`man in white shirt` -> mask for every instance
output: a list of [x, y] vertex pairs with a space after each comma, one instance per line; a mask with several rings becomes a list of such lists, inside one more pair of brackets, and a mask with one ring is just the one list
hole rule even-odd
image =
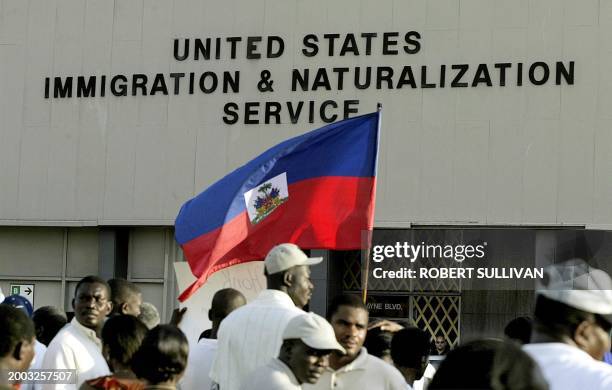
[[612, 389], [612, 367], [602, 362], [603, 355], [610, 350], [610, 331], [612, 327], [612, 280], [608, 274], [601, 270], [593, 268], [580, 260], [571, 261], [547, 267], [545, 276], [538, 290], [534, 318], [534, 327], [530, 345], [526, 344], [523, 348], [539, 365], [552, 390], [589, 389], [589, 390]]
[[109, 368], [102, 354], [102, 344], [99, 336], [106, 317], [112, 310], [112, 304], [110, 296], [110, 288], [104, 280], [96, 276], [87, 276], [79, 281], [75, 290], [75, 296], [72, 302], [75, 315], [71, 322], [62, 329], [50, 343], [44, 357], [43, 364], [43, 369], [76, 369], [76, 384], [46, 384], [43, 389], [77, 389], [86, 380], [110, 374]]
[[293, 317], [304, 313], [302, 309], [309, 301], [314, 287], [310, 279], [310, 266], [321, 262], [323, 258], [308, 258], [295, 244], [280, 244], [271, 249], [264, 260], [267, 289], [262, 291], [254, 301], [232, 312], [221, 324], [218, 336], [218, 351], [210, 373], [211, 379], [220, 386], [220, 390], [238, 390], [245, 377], [277, 355], [282, 342], [282, 334], [287, 324]]
[[185, 390], [196, 389], [203, 389], [207, 390], [211, 388], [212, 382], [209, 375], [217, 350], [217, 335], [219, 327], [223, 319], [236, 309], [246, 304], [246, 299], [242, 293], [232, 288], [226, 288], [216, 292], [213, 297], [208, 316], [212, 323], [212, 328], [206, 337], [200, 339], [196, 345], [190, 347], [187, 368], [183, 377], [180, 382], [180, 387]]
[[344, 349], [336, 340], [333, 329], [325, 319], [313, 313], [304, 313], [293, 318], [288, 324], [283, 334], [283, 341], [278, 358], [273, 358], [264, 366], [256, 369], [242, 384], [241, 390], [302, 390], [301, 383], [316, 383], [329, 363], [328, 358], [332, 351], [337, 351], [341, 353], [345, 353]]
[[303, 385], [303, 389], [330, 390], [352, 390], [357, 389], [380, 390], [405, 390], [410, 388], [399, 371], [389, 363], [369, 354], [363, 346], [367, 330], [368, 320], [368, 312], [360, 297], [353, 295], [343, 295], [336, 298], [329, 307], [328, 317], [334, 330], [337, 341], [345, 348], [346, 354], [333, 352], [330, 357], [330, 366], [315, 385]]

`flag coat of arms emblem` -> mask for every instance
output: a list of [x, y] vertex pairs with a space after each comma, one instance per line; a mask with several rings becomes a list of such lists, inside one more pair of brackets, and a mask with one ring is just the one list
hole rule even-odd
[[380, 113], [376, 112], [340, 121], [285, 141], [271, 148], [218, 181], [182, 206], [175, 222], [175, 236], [197, 280], [178, 297], [182, 302], [202, 285], [212, 273], [235, 264], [262, 259], [273, 246], [285, 242], [294, 243], [304, 249], [331, 249], [342, 250], [361, 249], [362, 231], [373, 229], [379, 123]]
[[288, 200], [288, 189], [286, 177], [286, 173], [281, 174], [261, 184], [256, 188], [246, 192], [244, 195], [247, 209], [250, 221], [254, 224], [258, 223], [274, 211], [279, 206], [283, 203]]

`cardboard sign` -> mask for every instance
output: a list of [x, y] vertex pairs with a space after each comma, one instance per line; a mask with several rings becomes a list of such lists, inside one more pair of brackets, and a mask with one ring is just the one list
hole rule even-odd
[[[226, 288], [233, 288], [243, 293], [249, 303], [266, 287], [266, 281], [263, 272], [264, 261], [254, 261], [233, 266], [214, 273], [203, 286], [199, 289], [186, 301], [182, 303], [180, 307], [187, 307], [187, 311], [181, 322], [180, 327], [188, 338], [190, 345], [194, 345], [203, 331], [210, 328], [212, 324], [208, 317], [208, 312], [211, 306], [212, 298], [217, 291]], [[174, 267], [179, 291], [183, 291], [196, 280], [191, 271], [187, 262], [175, 262]]]

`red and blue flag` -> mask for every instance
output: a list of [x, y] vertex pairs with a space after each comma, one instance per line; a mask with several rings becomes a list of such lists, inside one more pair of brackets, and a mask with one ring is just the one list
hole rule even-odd
[[376, 169], [380, 112], [376, 112], [340, 121], [285, 141], [273, 147], [229, 174], [183, 205], [175, 221], [175, 236], [183, 251], [193, 273], [198, 279], [178, 297], [182, 302], [199, 288], [213, 272], [236, 264], [263, 259], [272, 246], [285, 242], [291, 242], [305, 249], [325, 249], [348, 250], [361, 248], [362, 231], [373, 229], [376, 180]]

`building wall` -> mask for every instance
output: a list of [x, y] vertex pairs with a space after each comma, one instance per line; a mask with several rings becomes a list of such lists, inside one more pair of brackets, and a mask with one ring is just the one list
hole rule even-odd
[[[87, 225], [170, 225], [184, 201], [274, 143], [323, 124], [318, 114], [311, 124], [304, 115], [293, 125], [283, 113], [281, 125], [244, 125], [242, 117], [234, 126], [223, 123], [223, 106], [228, 102], [290, 102], [359, 99], [358, 113], [371, 112], [380, 101], [384, 109], [376, 223], [382, 227], [398, 227], [409, 223], [609, 225], [611, 221], [612, 186], [607, 179], [612, 164], [611, 117], [606, 107], [612, 96], [612, 86], [608, 72], [612, 56], [605, 39], [612, 31], [612, 6], [593, 0], [553, 1], [308, 1], [249, 0], [229, 3], [210, 0], [174, 1], [4, 1], [0, 7], [0, 114], [3, 119], [0, 128], [0, 222], [6, 225], [75, 221]], [[240, 71], [240, 91], [191, 94], [115, 97], [107, 90], [105, 97], [44, 98], [45, 78], [146, 73], [151, 79], [156, 73]], [[392, 66], [398, 74], [404, 65], [414, 66], [415, 80], [420, 81], [420, 65], [429, 66], [430, 82], [435, 81], [442, 65], [469, 64], [471, 77], [479, 63], [489, 64], [494, 86], [379, 89], [374, 84], [361, 91], [346, 81], [342, 91], [333, 82], [332, 90], [291, 91], [291, 69], [347, 67]], [[280, 58], [246, 59], [245, 44], [238, 46], [237, 59], [230, 59], [228, 46], [223, 46], [221, 60], [176, 60], [173, 55], [173, 39], [240, 36], [281, 36], [286, 46]], [[548, 83], [538, 87], [526, 81], [517, 87], [512, 67], [502, 88], [493, 64], [503, 62], [531, 64], [537, 61], [575, 63], [574, 85]], [[372, 55], [326, 55], [304, 57], [302, 39], [305, 35], [331, 33], [359, 33], [378, 32], [372, 44]], [[382, 32], [400, 32], [399, 42], [408, 31], [419, 32], [420, 51], [410, 54], [382, 55]], [[273, 92], [261, 92], [256, 88], [262, 70], [269, 70], [275, 83]]]
[[[0, 227], [0, 287], [5, 295], [9, 295], [13, 284], [32, 284], [34, 288], [33, 304], [35, 309], [47, 305], [57, 306], [66, 311], [72, 311], [72, 300], [77, 282], [83, 277], [89, 275], [99, 275], [105, 278], [122, 277], [134, 282], [142, 291], [144, 301], [152, 303], [159, 309], [162, 320], [169, 320], [172, 309], [175, 305], [175, 291], [172, 262], [181, 260], [181, 256], [168, 228], [140, 227], [125, 229], [105, 228], [103, 232], [97, 228], [34, 227]], [[108, 234], [118, 233], [125, 237], [125, 245], [113, 245], [109, 248]]]

